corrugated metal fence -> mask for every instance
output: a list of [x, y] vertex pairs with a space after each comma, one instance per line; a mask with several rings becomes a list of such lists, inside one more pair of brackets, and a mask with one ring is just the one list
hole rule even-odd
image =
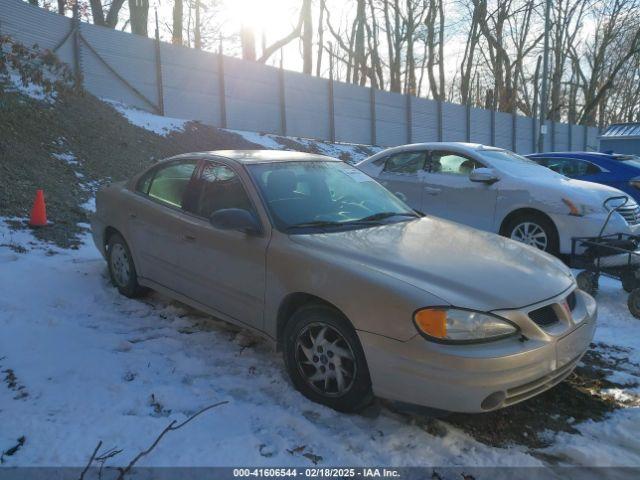
[[[80, 23], [17, 0], [0, 0], [0, 33], [7, 34], [28, 45], [37, 44], [45, 48], [54, 49], [63, 61], [80, 68], [86, 90], [98, 96], [111, 99], [173, 117], [198, 120], [214, 126], [346, 142], [387, 146], [424, 141], [468, 141], [494, 145], [526, 154], [535, 150], [535, 122], [532, 118], [425, 99], [361, 87], [275, 68], [230, 57], [160, 42], [157, 51], [155, 40], [85, 23]], [[598, 128], [548, 122], [545, 150], [576, 150], [597, 149]]]

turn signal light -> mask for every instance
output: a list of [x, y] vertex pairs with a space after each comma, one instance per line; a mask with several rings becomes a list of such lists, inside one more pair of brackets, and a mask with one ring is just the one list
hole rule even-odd
[[440, 309], [424, 309], [417, 312], [414, 317], [416, 325], [422, 332], [432, 337], [444, 339], [447, 334], [447, 314], [446, 310]]

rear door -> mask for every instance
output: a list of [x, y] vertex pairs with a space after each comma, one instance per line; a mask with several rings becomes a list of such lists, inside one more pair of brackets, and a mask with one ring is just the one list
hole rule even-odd
[[225, 163], [205, 160], [195, 183], [193, 197], [186, 208], [190, 215], [185, 215], [183, 238], [178, 249], [178, 256], [182, 268], [188, 272], [189, 278], [186, 295], [203, 304], [237, 321], [262, 329], [265, 287], [266, 252], [270, 236], [267, 222], [263, 221], [263, 234], [251, 235], [239, 231], [217, 229], [208, 221], [212, 214], [219, 210], [232, 208], [245, 209], [260, 220], [258, 212], [247, 187], [247, 180], [240, 170]]
[[421, 210], [423, 194], [423, 187], [421, 177], [424, 170], [426, 155], [426, 151], [407, 151], [393, 154], [387, 157], [382, 172], [378, 175], [377, 180], [389, 190], [414, 209]]
[[129, 218], [129, 233], [140, 276], [151, 280], [173, 290], [180, 291], [187, 274], [179, 261], [177, 247], [182, 234], [184, 213], [182, 209], [189, 187], [194, 180], [198, 161], [194, 159], [182, 159], [162, 164], [151, 170], [139, 180], [128, 214]]
[[424, 192], [422, 199], [422, 211], [443, 218], [488, 231], [493, 230], [495, 210], [498, 192], [498, 182], [493, 184], [480, 183], [470, 181], [469, 176], [473, 169], [486, 166], [482, 163], [466, 155], [446, 150], [434, 150], [429, 153], [424, 175], [422, 176]]

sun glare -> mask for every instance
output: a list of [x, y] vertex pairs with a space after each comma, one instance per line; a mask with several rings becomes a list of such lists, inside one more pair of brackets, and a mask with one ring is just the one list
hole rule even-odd
[[298, 13], [292, 7], [292, 2], [288, 0], [226, 0], [225, 7], [230, 22], [235, 23], [234, 27], [244, 26], [253, 30], [258, 35], [264, 34], [269, 38], [274, 38], [279, 37], [288, 33], [296, 22]]

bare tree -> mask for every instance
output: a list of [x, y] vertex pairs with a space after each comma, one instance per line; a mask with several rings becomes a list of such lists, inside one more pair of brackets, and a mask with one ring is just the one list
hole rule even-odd
[[130, 16], [130, 24], [132, 33], [144, 36], [148, 36], [148, 22], [149, 0], [130, 0], [128, 1]]

